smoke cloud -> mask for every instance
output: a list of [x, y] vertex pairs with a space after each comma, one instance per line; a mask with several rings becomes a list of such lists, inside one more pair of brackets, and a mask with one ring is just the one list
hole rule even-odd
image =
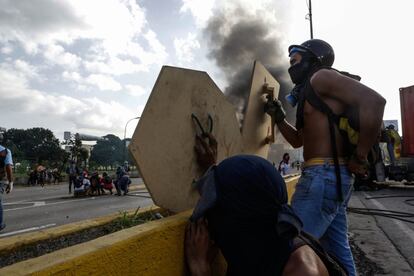
[[[281, 86], [279, 97], [280, 100], [284, 101], [284, 97], [290, 90], [292, 86], [287, 71], [288, 65], [287, 50], [281, 48], [281, 42], [283, 38], [283, 33], [274, 16], [263, 10], [251, 11], [240, 5], [229, 9], [224, 9], [215, 11], [204, 29], [204, 35], [208, 41], [209, 55], [223, 71], [228, 82], [228, 86], [225, 89], [225, 94], [228, 98], [237, 108], [239, 119], [243, 117], [247, 102], [253, 65], [253, 60], [259, 60], [279, 82]], [[287, 109], [289, 114], [294, 114], [293, 109], [284, 104]]]

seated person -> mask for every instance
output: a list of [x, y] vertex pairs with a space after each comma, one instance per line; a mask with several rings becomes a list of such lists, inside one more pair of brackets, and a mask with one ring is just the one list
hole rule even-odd
[[91, 192], [94, 193], [95, 193], [96, 191], [97, 195], [105, 194], [105, 193], [101, 184], [101, 178], [98, 173], [99, 172], [93, 172], [90, 178], [91, 186]]
[[81, 175], [77, 177], [76, 178], [74, 185], [74, 195], [84, 194], [86, 195], [90, 195], [91, 193], [91, 184], [88, 178], [85, 177]]
[[210, 237], [221, 251], [227, 263], [227, 275], [302, 275], [346, 275], [345, 270], [330, 257], [314, 239], [305, 233], [301, 232], [302, 223], [287, 203], [287, 193], [285, 184], [283, 179], [271, 163], [261, 157], [246, 155], [241, 155], [228, 158], [216, 166], [217, 144], [211, 135], [208, 144], [200, 138], [197, 139], [196, 148], [199, 164], [203, 170], [210, 168], [199, 180], [197, 184], [201, 197], [195, 208], [186, 230], [185, 249], [187, 262], [191, 275], [211, 275], [210, 265], [211, 255]]
[[113, 187], [113, 181], [111, 177], [106, 173], [108, 172], [104, 172], [101, 179], [101, 184], [105, 190], [109, 190], [111, 195], [114, 193], [112, 191]]

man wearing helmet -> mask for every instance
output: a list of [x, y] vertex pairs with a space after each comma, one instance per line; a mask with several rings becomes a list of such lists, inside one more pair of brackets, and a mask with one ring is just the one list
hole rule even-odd
[[[359, 175], [365, 175], [368, 152], [375, 142], [381, 127], [383, 112], [386, 101], [378, 93], [345, 74], [331, 68], [334, 61], [334, 52], [332, 48], [327, 42], [317, 39], [312, 39], [300, 45], [289, 46], [290, 67], [288, 71], [292, 81], [296, 85], [292, 91], [286, 98], [288, 102], [297, 107], [296, 126], [291, 125], [285, 118], [285, 113], [279, 100], [267, 102], [265, 111], [272, 116], [283, 136], [294, 148], [303, 147], [305, 161], [304, 168], [292, 199], [292, 206], [294, 210], [304, 223], [304, 230], [319, 239], [326, 249], [336, 256], [346, 267], [350, 275], [356, 275], [355, 267], [347, 235], [347, 227], [346, 208], [350, 197], [353, 180], [352, 173]], [[338, 126], [334, 122], [335, 114], [342, 114], [350, 107], [356, 107], [359, 112], [359, 122], [360, 130], [358, 143], [351, 157], [346, 148], [344, 138], [339, 134]], [[320, 102], [323, 108], [316, 108], [314, 103], [308, 95], [314, 95]]]

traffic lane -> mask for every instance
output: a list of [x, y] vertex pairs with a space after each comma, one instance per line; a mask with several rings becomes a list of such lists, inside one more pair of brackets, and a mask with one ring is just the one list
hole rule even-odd
[[[394, 245], [401, 253], [410, 265], [414, 268], [414, 224], [380, 216], [375, 216], [378, 225]], [[414, 190], [412, 189], [397, 190], [393, 189], [388, 190], [383, 190], [372, 192], [364, 192], [359, 194], [360, 199], [367, 208], [391, 210], [395, 211], [411, 213], [414, 217], [414, 206], [407, 205], [404, 201], [406, 199], [414, 198]], [[378, 198], [366, 199], [373, 197], [382, 197], [385, 196], [393, 196], [386, 198]], [[403, 218], [414, 221], [413, 217]], [[397, 196], [405, 196], [403, 197], [395, 197]]]
[[[10, 194], [3, 194], [3, 202], [17, 202], [26, 200], [31, 199], [29, 200], [35, 201], [45, 199], [51, 197], [59, 197], [57, 196], [66, 197], [71, 195], [68, 192], [68, 182], [61, 182], [58, 184], [50, 184], [43, 187], [39, 186], [16, 186]], [[131, 178], [131, 187], [143, 184], [142, 178]], [[73, 186], [72, 191], [73, 193]]]
[[57, 199], [51, 199], [40, 203], [16, 207], [16, 205], [5, 205], [4, 218], [7, 227], [0, 233], [0, 237], [7, 236], [17, 231], [17, 233], [34, 231], [40, 228], [46, 228], [97, 217], [103, 216], [136, 208], [148, 206], [154, 204], [148, 193], [132, 191], [130, 196], [123, 196], [107, 195], [91, 197]]

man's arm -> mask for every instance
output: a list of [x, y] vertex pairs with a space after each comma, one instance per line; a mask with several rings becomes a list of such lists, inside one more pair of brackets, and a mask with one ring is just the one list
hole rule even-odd
[[294, 127], [286, 121], [286, 114], [280, 101], [276, 99], [268, 98], [265, 104], [264, 109], [265, 113], [266, 113], [272, 117], [272, 122], [275, 122], [278, 126], [279, 129], [286, 140], [295, 148], [301, 147], [303, 144], [302, 134], [301, 131], [297, 131], [295, 127]]
[[381, 127], [384, 109], [386, 101], [383, 97], [373, 90], [357, 81], [343, 75], [333, 70], [322, 69], [313, 75], [311, 79], [311, 84], [315, 91], [322, 96], [335, 99], [347, 105], [355, 106], [359, 108], [360, 134], [356, 151], [356, 155], [359, 160], [366, 160], [368, 154], [370, 149], [374, 144], [376, 140]]
[[6, 170], [7, 180], [10, 182], [8, 183], [13, 182], [13, 177], [12, 166], [10, 165], [6, 165]]
[[293, 126], [285, 120], [277, 124], [278, 128], [282, 134], [285, 139], [295, 148], [299, 148], [299, 147], [303, 146], [303, 144], [302, 131], [299, 131]]

